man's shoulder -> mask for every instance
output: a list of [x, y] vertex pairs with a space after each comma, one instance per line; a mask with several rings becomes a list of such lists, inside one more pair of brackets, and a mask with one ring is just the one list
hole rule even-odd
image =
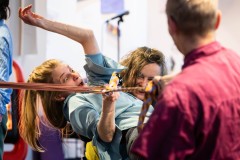
[[189, 73], [183, 72], [182, 72], [176, 76], [165, 88], [163, 92], [164, 98], [168, 101], [170, 102], [171, 101], [173, 102], [177, 100], [178, 99], [187, 99], [187, 98], [192, 96], [193, 95], [195, 91], [197, 86], [201, 83], [199, 78], [196, 77]]

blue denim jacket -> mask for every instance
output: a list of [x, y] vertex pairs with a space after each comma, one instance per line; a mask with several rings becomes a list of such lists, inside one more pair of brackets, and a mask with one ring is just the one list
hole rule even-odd
[[[13, 47], [11, 34], [9, 29], [5, 23], [4, 24], [4, 20], [0, 20], [0, 81], [9, 81], [9, 78], [12, 72], [12, 57]], [[6, 103], [7, 105], [10, 101], [10, 97], [12, 92], [12, 89], [10, 89], [0, 88], [0, 115], [2, 115], [6, 114]]]

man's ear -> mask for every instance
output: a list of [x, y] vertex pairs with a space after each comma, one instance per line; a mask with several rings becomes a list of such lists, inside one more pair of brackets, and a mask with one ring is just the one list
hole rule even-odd
[[222, 15], [220, 10], [217, 11], [217, 16], [215, 26], [215, 30], [217, 30], [220, 24], [222, 17]]
[[169, 16], [168, 19], [168, 28], [170, 35], [173, 35], [177, 33], [177, 28], [175, 20], [174, 21], [173, 17]]
[[65, 99], [65, 97], [60, 94], [56, 96], [53, 98], [57, 101], [64, 101]]

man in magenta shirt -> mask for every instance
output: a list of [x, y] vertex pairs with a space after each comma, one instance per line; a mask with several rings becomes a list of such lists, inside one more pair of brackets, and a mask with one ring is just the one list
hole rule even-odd
[[218, 4], [218, 0], [167, 0], [166, 10], [168, 21], [169, 32], [173, 39], [178, 49], [185, 57], [181, 73], [176, 76], [165, 88], [163, 92], [159, 97], [155, 109], [148, 122], [133, 145], [132, 152], [144, 159], [165, 160], [183, 159], [200, 160], [223, 160], [227, 159], [236, 160], [240, 159], [240, 59], [239, 55], [230, 50], [225, 48], [215, 40], [215, 31], [218, 27], [221, 19], [220, 11], [217, 8]]

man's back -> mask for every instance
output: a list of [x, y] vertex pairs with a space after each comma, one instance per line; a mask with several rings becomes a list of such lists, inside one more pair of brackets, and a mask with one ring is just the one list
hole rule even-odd
[[[240, 75], [240, 57], [234, 53], [221, 47], [218, 43], [215, 42], [196, 50], [185, 57], [185, 64], [183, 68], [183, 72], [177, 77], [173, 83], [173, 88], [179, 91], [181, 103], [177, 104], [181, 107], [181, 109], [189, 113], [192, 117], [194, 136], [194, 155], [193, 159], [202, 159], [208, 157], [212, 159], [240, 158], [240, 140], [239, 136], [240, 132]], [[184, 91], [181, 89], [183, 86], [186, 90]]]
[[166, 11], [168, 22], [168, 30], [178, 50], [185, 56], [183, 68], [182, 72], [170, 83], [166, 87], [160, 97], [154, 111], [145, 127], [134, 144], [132, 151], [145, 159], [165, 159], [169, 160], [178, 159], [209, 160], [234, 159], [240, 159], [240, 101], [240, 57], [235, 53], [222, 47], [219, 43], [215, 42], [216, 32], [221, 21], [221, 14], [218, 8], [218, 0], [167, 0]]
[[238, 55], [221, 47], [216, 41], [192, 52], [185, 57], [185, 61], [182, 72], [166, 87], [163, 93], [159, 98], [155, 109], [143, 131], [140, 135], [141, 139], [135, 142], [136, 148], [134, 152], [150, 159], [191, 159], [195, 160], [210, 159], [216, 160], [225, 159], [240, 159], [240, 120], [240, 78], [238, 78], [240, 74], [240, 59]]

